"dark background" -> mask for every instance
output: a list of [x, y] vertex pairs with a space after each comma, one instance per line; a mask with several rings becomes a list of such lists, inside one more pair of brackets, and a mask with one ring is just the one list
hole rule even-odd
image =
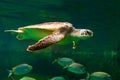
[[[120, 2], [119, 0], [19, 0], [21, 1], [15, 0], [0, 0], [0, 54], [0, 76], [1, 80], [11, 80], [8, 78], [8, 74], [7, 70], [11, 69], [14, 66], [23, 63], [27, 63], [33, 66], [33, 70], [28, 74], [25, 75], [36, 77], [35, 78], [38, 80], [47, 80], [47, 79], [52, 77], [61, 75], [65, 77], [69, 80], [73, 80], [73, 79], [77, 80], [81, 78], [81, 76], [80, 75], [76, 75], [67, 71], [68, 70], [63, 70], [59, 65], [55, 64], [51, 64], [53, 60], [59, 57], [69, 57], [82, 64], [85, 65], [89, 73], [91, 73], [97, 71], [103, 71], [108, 73], [112, 76], [112, 80], [118, 80], [120, 75], [120, 4], [119, 6]], [[82, 41], [80, 41], [78, 45], [76, 50], [72, 50], [72, 44], [64, 46], [57, 45], [53, 45], [53, 46], [38, 53], [31, 53], [26, 51], [27, 46], [34, 43], [36, 41], [28, 40], [20, 41], [15, 38], [15, 35], [12, 35], [8, 33], [5, 33], [4, 30], [9, 29], [16, 29], [19, 27], [24, 26], [41, 23], [44, 22], [48, 22], [50, 21], [63, 21], [70, 22], [77, 28], [84, 28], [91, 29], [94, 33], [94, 37], [88, 40]], [[15, 76], [14, 74], [15, 80], [17, 80], [23, 76]]]

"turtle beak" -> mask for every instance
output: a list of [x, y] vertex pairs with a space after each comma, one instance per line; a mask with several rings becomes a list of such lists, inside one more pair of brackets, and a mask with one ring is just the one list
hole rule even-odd
[[89, 36], [93, 36], [93, 32], [91, 30], [87, 30], [86, 32]]

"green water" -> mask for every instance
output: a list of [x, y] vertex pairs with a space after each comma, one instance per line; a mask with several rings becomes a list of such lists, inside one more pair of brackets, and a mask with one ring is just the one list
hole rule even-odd
[[[61, 75], [63, 76], [68, 80], [78, 80], [84, 76], [80, 75], [76, 75], [67, 71], [67, 70], [62, 69], [59, 65], [55, 64], [52, 64], [52, 61], [57, 58], [62, 57], [68, 57], [74, 59], [75, 61], [80, 63], [86, 66], [87, 71], [90, 73], [97, 71], [103, 71], [108, 73], [112, 76], [112, 80], [119, 80], [120, 72], [120, 4], [119, 6], [120, 2], [119, 0], [0, 0], [0, 54], [0, 80], [12, 80], [8, 78], [8, 71], [6, 71], [10, 69], [14, 66], [22, 63], [26, 63], [29, 64], [33, 66], [33, 70], [29, 73], [25, 75], [21, 76], [12, 75], [17, 80], [24, 76], [30, 76], [35, 78], [38, 80], [46, 80], [52, 77]], [[77, 28], [84, 28], [91, 29], [94, 33], [94, 37], [90, 39], [80, 41], [76, 49], [74, 51], [72, 48], [72, 43], [68, 45], [62, 46], [58, 45], [54, 45], [46, 49], [45, 49], [38, 53], [31, 53], [26, 51], [27, 46], [32, 44], [36, 41], [28, 40], [20, 41], [15, 38], [15, 35], [12, 35], [8, 33], [5, 33], [4, 30], [9, 29], [17, 29], [18, 27], [36, 24], [44, 22], [48, 22], [50, 21], [65, 21], [70, 22]]]

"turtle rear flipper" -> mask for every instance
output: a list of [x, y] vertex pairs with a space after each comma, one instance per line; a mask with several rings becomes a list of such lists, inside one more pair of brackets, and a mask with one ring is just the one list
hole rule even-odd
[[29, 39], [29, 35], [28, 37], [27, 34], [26, 35], [22, 29], [17, 29], [19, 30], [5, 30], [5, 32], [9, 32], [13, 34], [19, 34], [15, 37], [19, 40]]
[[[32, 45], [28, 46], [27, 51], [36, 51], [36, 50], [39, 50], [45, 48], [60, 41], [65, 37], [65, 35], [67, 33], [67, 30], [63, 30], [61, 29], [61, 30], [58, 30], [54, 32], [53, 34], [46, 36], [46, 37], [38, 41], [38, 42]], [[61, 30], [62, 30], [62, 31]]]
[[23, 31], [21, 30], [5, 30], [5, 32], [17, 33], [23, 33]]

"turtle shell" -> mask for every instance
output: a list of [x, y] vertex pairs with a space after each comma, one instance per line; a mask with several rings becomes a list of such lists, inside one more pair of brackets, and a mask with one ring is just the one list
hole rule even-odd
[[67, 22], [48, 22], [40, 24], [39, 24], [27, 26], [18, 28], [18, 30], [16, 30], [16, 34], [17, 32], [18, 34], [17, 38], [20, 40], [27, 39], [40, 40], [40, 39], [45, 37], [46, 36], [50, 35], [51, 34], [55, 31], [63, 27], [68, 26], [72, 26], [72, 24]]
[[30, 28], [35, 29], [41, 29], [53, 31], [57, 30], [63, 27], [68, 26], [72, 27], [72, 24], [67, 22], [45, 22], [45, 23], [34, 25], [32, 25], [24, 27], [25, 28], [27, 28], [32, 29]]

